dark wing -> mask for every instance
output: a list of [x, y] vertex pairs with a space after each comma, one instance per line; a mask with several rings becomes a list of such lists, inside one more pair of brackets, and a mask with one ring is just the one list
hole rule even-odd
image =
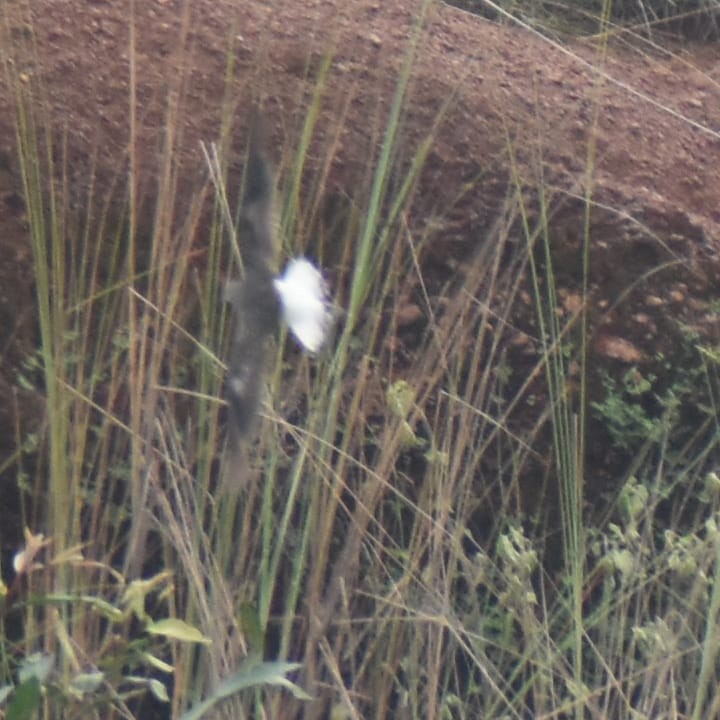
[[229, 370], [226, 386], [226, 393], [230, 411], [231, 432], [236, 441], [246, 438], [252, 431], [262, 396], [264, 370], [267, 363], [268, 340], [275, 333], [280, 317], [279, 301], [273, 286], [274, 246], [272, 223], [273, 181], [271, 170], [260, 149], [251, 145], [245, 176], [245, 188], [240, 217], [239, 240], [244, 269], [244, 280], [229, 285], [225, 298], [234, 308], [235, 326], [229, 361]]

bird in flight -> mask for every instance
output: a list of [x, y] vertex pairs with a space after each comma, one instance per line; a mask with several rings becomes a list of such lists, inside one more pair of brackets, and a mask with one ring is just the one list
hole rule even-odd
[[273, 179], [270, 167], [260, 150], [251, 143], [245, 175], [245, 188], [240, 215], [239, 240], [244, 272], [242, 280], [229, 282], [225, 290], [225, 299], [234, 309], [235, 326], [228, 364], [229, 368], [226, 389], [233, 435], [238, 439], [246, 438], [252, 429], [261, 398], [269, 341], [283, 319], [300, 345], [310, 353], [318, 353], [325, 343], [332, 323], [333, 315], [327, 284], [318, 268], [305, 258], [292, 258], [281, 275], [274, 275], [275, 245], [272, 228]]

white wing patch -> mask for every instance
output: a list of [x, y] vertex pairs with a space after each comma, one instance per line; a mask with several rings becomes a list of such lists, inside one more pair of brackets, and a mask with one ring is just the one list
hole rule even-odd
[[312, 353], [318, 352], [326, 341], [333, 315], [327, 285], [320, 272], [314, 265], [304, 258], [290, 260], [283, 274], [274, 280], [274, 287], [280, 299], [284, 317], [290, 329], [302, 346]]

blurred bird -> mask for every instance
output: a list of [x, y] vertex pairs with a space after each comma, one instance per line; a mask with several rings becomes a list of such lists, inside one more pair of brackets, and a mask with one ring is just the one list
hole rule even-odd
[[268, 342], [277, 329], [282, 316], [300, 345], [312, 353], [317, 353], [325, 343], [332, 321], [332, 310], [327, 286], [319, 270], [305, 258], [291, 259], [282, 275], [276, 276], [273, 270], [275, 247], [272, 229], [273, 182], [270, 167], [256, 143], [252, 141], [247, 166], [239, 230], [240, 250], [244, 271], [243, 280], [227, 283], [224, 300], [232, 305], [235, 317], [235, 327], [229, 360], [229, 370], [226, 388], [232, 431], [237, 440], [247, 437], [253, 428], [261, 398]]

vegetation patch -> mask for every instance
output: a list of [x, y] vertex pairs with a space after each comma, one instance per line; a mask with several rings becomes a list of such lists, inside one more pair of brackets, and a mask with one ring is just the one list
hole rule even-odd
[[[228, 50], [221, 128], [204, 143], [204, 162], [189, 181], [177, 143], [189, 100], [180, 72], [164, 98], [157, 146], [149, 153], [132, 131], [123, 141], [114, 185], [92, 162], [77, 167], [47, 103], [43, 82], [12, 57], [4, 64], [15, 112], [15, 147], [34, 300], [33, 349], [19, 354], [8, 399], [33, 396], [41, 409], [30, 418], [17, 406], [1, 479], [16, 500], [2, 509], [3, 550], [0, 589], [0, 713], [9, 718], [296, 717], [319, 718], [705, 718], [719, 715], [717, 617], [720, 606], [718, 372], [715, 303], [690, 297], [697, 268], [676, 251], [696, 246], [672, 232], [618, 240], [610, 218], [631, 213], [594, 196], [602, 95], [585, 109], [591, 119], [586, 154], [572, 192], [546, 180], [541, 150], [529, 175], [524, 143], [506, 132], [501, 210], [491, 225], [463, 219], [470, 198], [480, 194], [482, 174], [463, 178], [455, 203], [442, 207], [423, 187], [441, 129], [458, 98], [453, 93], [422, 132], [411, 134], [413, 70], [423, 43], [426, 3], [393, 79], [393, 93], [364, 114], [373, 149], [341, 194], [330, 178], [354, 104], [330, 92], [332, 54], [300, 67], [303, 112], [281, 118], [290, 141], [274, 149], [277, 172], [277, 248], [280, 258], [308, 256], [323, 269], [332, 291], [334, 323], [326, 350], [305, 354], [281, 330], [268, 336], [248, 431], [237, 445], [228, 442], [228, 411], [222, 394], [231, 339], [224, 295], [227, 280], [247, 271], [242, 251], [248, 224], [242, 208], [247, 129], [236, 124], [251, 92], [235, 75], [235, 54]], [[127, 101], [134, 121], [144, 112], [132, 62]], [[19, 58], [35, 51], [33, 26], [13, 38]], [[606, 285], [598, 281], [594, 263], [628, 264]], [[678, 335], [661, 332], [660, 316], [678, 311]], [[341, 217], [327, 218], [328, 198], [340, 195]], [[320, 123], [329, 94], [335, 111], [330, 122]], [[7, 539], [7, 527], [21, 527], [22, 537]], [[609, 48], [603, 34], [597, 64]]]

